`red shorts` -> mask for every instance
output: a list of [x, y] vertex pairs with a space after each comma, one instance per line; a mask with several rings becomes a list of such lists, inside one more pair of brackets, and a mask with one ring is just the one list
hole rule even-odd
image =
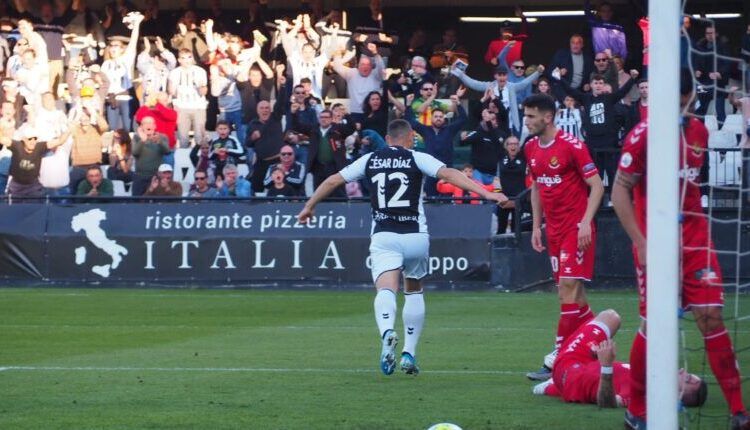
[[592, 240], [590, 245], [586, 251], [579, 251], [578, 246], [578, 228], [571, 228], [553, 238], [548, 235], [548, 250], [555, 282], [558, 283], [560, 278], [569, 278], [590, 281], [593, 276], [595, 257], [596, 231], [592, 222]]
[[[710, 251], [704, 250], [684, 250], [682, 254], [681, 275], [682, 279], [681, 286], [681, 305], [684, 311], [694, 306], [723, 306], [724, 302], [722, 273], [712, 243], [709, 243]], [[641, 318], [646, 319], [646, 273], [638, 258], [635, 246], [633, 252], [636, 269], [636, 274], [639, 296], [639, 311]]]

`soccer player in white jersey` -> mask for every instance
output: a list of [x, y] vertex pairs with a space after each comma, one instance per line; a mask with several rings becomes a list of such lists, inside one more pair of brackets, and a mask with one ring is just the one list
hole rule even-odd
[[428, 176], [439, 178], [501, 205], [509, 200], [504, 194], [487, 191], [456, 169], [450, 168], [430, 155], [412, 151], [414, 132], [408, 122], [396, 119], [389, 124], [386, 138], [388, 147], [363, 156], [323, 182], [307, 202], [298, 216], [300, 223], [306, 223], [312, 216], [316, 205], [342, 184], [363, 179], [372, 183], [373, 191], [371, 198], [373, 220], [370, 250], [372, 265], [372, 275], [377, 292], [374, 301], [375, 317], [382, 341], [380, 368], [385, 375], [393, 374], [396, 364], [395, 350], [398, 342], [398, 337], [394, 329], [397, 307], [396, 297], [403, 275], [405, 300], [402, 315], [404, 325], [405, 341], [400, 363], [401, 369], [407, 374], [418, 375], [419, 369], [416, 362], [416, 348], [423, 326], [425, 310], [421, 281], [428, 273], [429, 239], [421, 195], [424, 178]]

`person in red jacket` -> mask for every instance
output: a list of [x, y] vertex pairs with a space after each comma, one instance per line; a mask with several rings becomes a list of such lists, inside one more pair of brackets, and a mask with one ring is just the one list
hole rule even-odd
[[154, 118], [156, 122], [156, 131], [167, 136], [170, 149], [174, 150], [176, 143], [176, 139], [175, 135], [177, 119], [177, 112], [168, 106], [170, 100], [166, 92], [159, 92], [152, 98], [146, 99], [146, 104], [140, 107], [136, 112], [135, 116], [136, 122], [140, 124], [144, 117], [150, 116]]
[[506, 67], [510, 66], [517, 61], [522, 60], [522, 55], [523, 43], [528, 37], [527, 22], [522, 10], [518, 7], [515, 12], [517, 17], [521, 18], [521, 30], [516, 35], [509, 21], [503, 22], [500, 28], [501, 34], [501, 38], [490, 41], [484, 57], [485, 62], [494, 66], [498, 66], [498, 56], [504, 47], [512, 40], [516, 41], [508, 53], [506, 58], [507, 62]]
[[[472, 192], [468, 192], [441, 179], [437, 184], [437, 191], [442, 194], [450, 194], [458, 198], [454, 201], [459, 204], [467, 202], [461, 198], [466, 197], [479, 197], [478, 195]], [[493, 184], [485, 185], [473, 178], [473, 166], [470, 164], [464, 164], [461, 170], [464, 174], [478, 184], [489, 191], [494, 191], [495, 189], [499, 189], [499, 180], [496, 180]], [[474, 204], [479, 204], [479, 200], [472, 200], [467, 203]]]

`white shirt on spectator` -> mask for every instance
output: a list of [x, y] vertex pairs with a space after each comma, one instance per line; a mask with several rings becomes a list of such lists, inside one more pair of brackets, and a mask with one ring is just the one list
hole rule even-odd
[[33, 49], [36, 55], [36, 63], [48, 69], [48, 62], [47, 45], [44, 39], [40, 34], [36, 32], [32, 32], [30, 37], [27, 38], [30, 48]]
[[8, 77], [15, 78], [15, 76], [22, 65], [21, 56], [17, 54], [13, 54], [8, 60], [6, 66], [6, 74]]
[[173, 106], [177, 109], [205, 109], [208, 103], [206, 97], [200, 94], [199, 89], [201, 87], [207, 86], [207, 75], [204, 69], [196, 65], [192, 65], [188, 67], [178, 67], [170, 72], [168, 80], [170, 85], [174, 85], [175, 89], [175, 94], [173, 100]]
[[212, 96], [218, 97], [218, 107], [220, 112], [235, 112], [242, 109], [240, 93], [237, 84], [236, 78], [238, 71], [236, 66], [230, 68], [228, 75], [224, 75], [215, 68], [212, 69], [210, 87]]
[[62, 145], [49, 152], [42, 158], [40, 167], [39, 180], [43, 187], [55, 189], [68, 186], [70, 181], [69, 175], [70, 163], [70, 154], [73, 142], [72, 138], [68, 138], [68, 140]]
[[36, 64], [31, 68], [22, 67], [16, 72], [15, 79], [19, 84], [19, 94], [25, 98], [28, 104], [35, 106], [39, 105], [41, 98], [41, 94], [49, 90], [49, 84], [48, 69], [47, 65], [43, 66]]
[[159, 54], [165, 64], [166, 67], [157, 67], [153, 58], [145, 51], [141, 52], [138, 56], [136, 66], [141, 78], [143, 89], [143, 97], [144, 101], [150, 95], [160, 92], [166, 92], [169, 74], [176, 66], [176, 59], [173, 53], [166, 49]]
[[49, 141], [62, 135], [67, 129], [68, 118], [65, 113], [59, 110], [48, 110], [40, 106], [36, 110], [34, 117], [34, 126], [38, 132], [40, 141]]
[[323, 78], [324, 70], [329, 60], [327, 55], [323, 53], [314, 58], [309, 62], [305, 61], [299, 52], [295, 52], [287, 58], [292, 69], [293, 79], [293, 85], [298, 85], [303, 78], [307, 78], [311, 80], [311, 94], [315, 97], [321, 99]]
[[346, 80], [349, 99], [349, 113], [363, 113], [363, 103], [366, 97], [370, 92], [375, 91], [380, 92], [382, 86], [384, 65], [381, 55], [370, 57], [373, 67], [369, 75], [365, 77], [361, 75], [357, 69], [344, 66], [340, 58], [334, 58], [333, 65], [334, 70]]
[[[128, 53], [127, 49], [124, 54], [117, 58], [105, 60], [101, 66], [101, 70], [107, 78], [109, 85], [107, 92], [109, 94], [113, 93], [118, 94], [128, 92], [132, 85], [132, 71], [135, 58]], [[130, 100], [131, 96], [123, 94], [117, 96], [117, 100]]]

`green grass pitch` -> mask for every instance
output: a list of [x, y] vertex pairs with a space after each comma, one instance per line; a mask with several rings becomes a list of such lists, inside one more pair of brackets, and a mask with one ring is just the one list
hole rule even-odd
[[[378, 371], [379, 340], [372, 312], [373, 291], [180, 290], [114, 289], [0, 289], [0, 429], [241, 429], [424, 429], [437, 422], [453, 422], [467, 429], [599, 429], [622, 428], [623, 410], [599, 410], [596, 406], [564, 404], [557, 399], [533, 396], [524, 372], [537, 368], [543, 355], [551, 348], [558, 311], [556, 296], [548, 293], [510, 294], [491, 292], [427, 292], [427, 318], [417, 357], [423, 373], [414, 378], [398, 372], [387, 378]], [[626, 360], [636, 323], [636, 292], [593, 292], [589, 297], [595, 310], [612, 307], [623, 315], [623, 330], [618, 334], [619, 357]], [[717, 385], [711, 384], [705, 414], [722, 418], [702, 418], [701, 428], [726, 428], [725, 405]], [[745, 376], [750, 372], [750, 324], [748, 319], [728, 324], [734, 332]], [[684, 324], [689, 347], [703, 344], [692, 323]], [[687, 354], [691, 369], [702, 370], [702, 353], [697, 351]], [[739, 309], [750, 315], [750, 297], [742, 297]], [[750, 398], [750, 381], [744, 384], [745, 398]], [[734, 302], [731, 298], [726, 309], [733, 312]]]

